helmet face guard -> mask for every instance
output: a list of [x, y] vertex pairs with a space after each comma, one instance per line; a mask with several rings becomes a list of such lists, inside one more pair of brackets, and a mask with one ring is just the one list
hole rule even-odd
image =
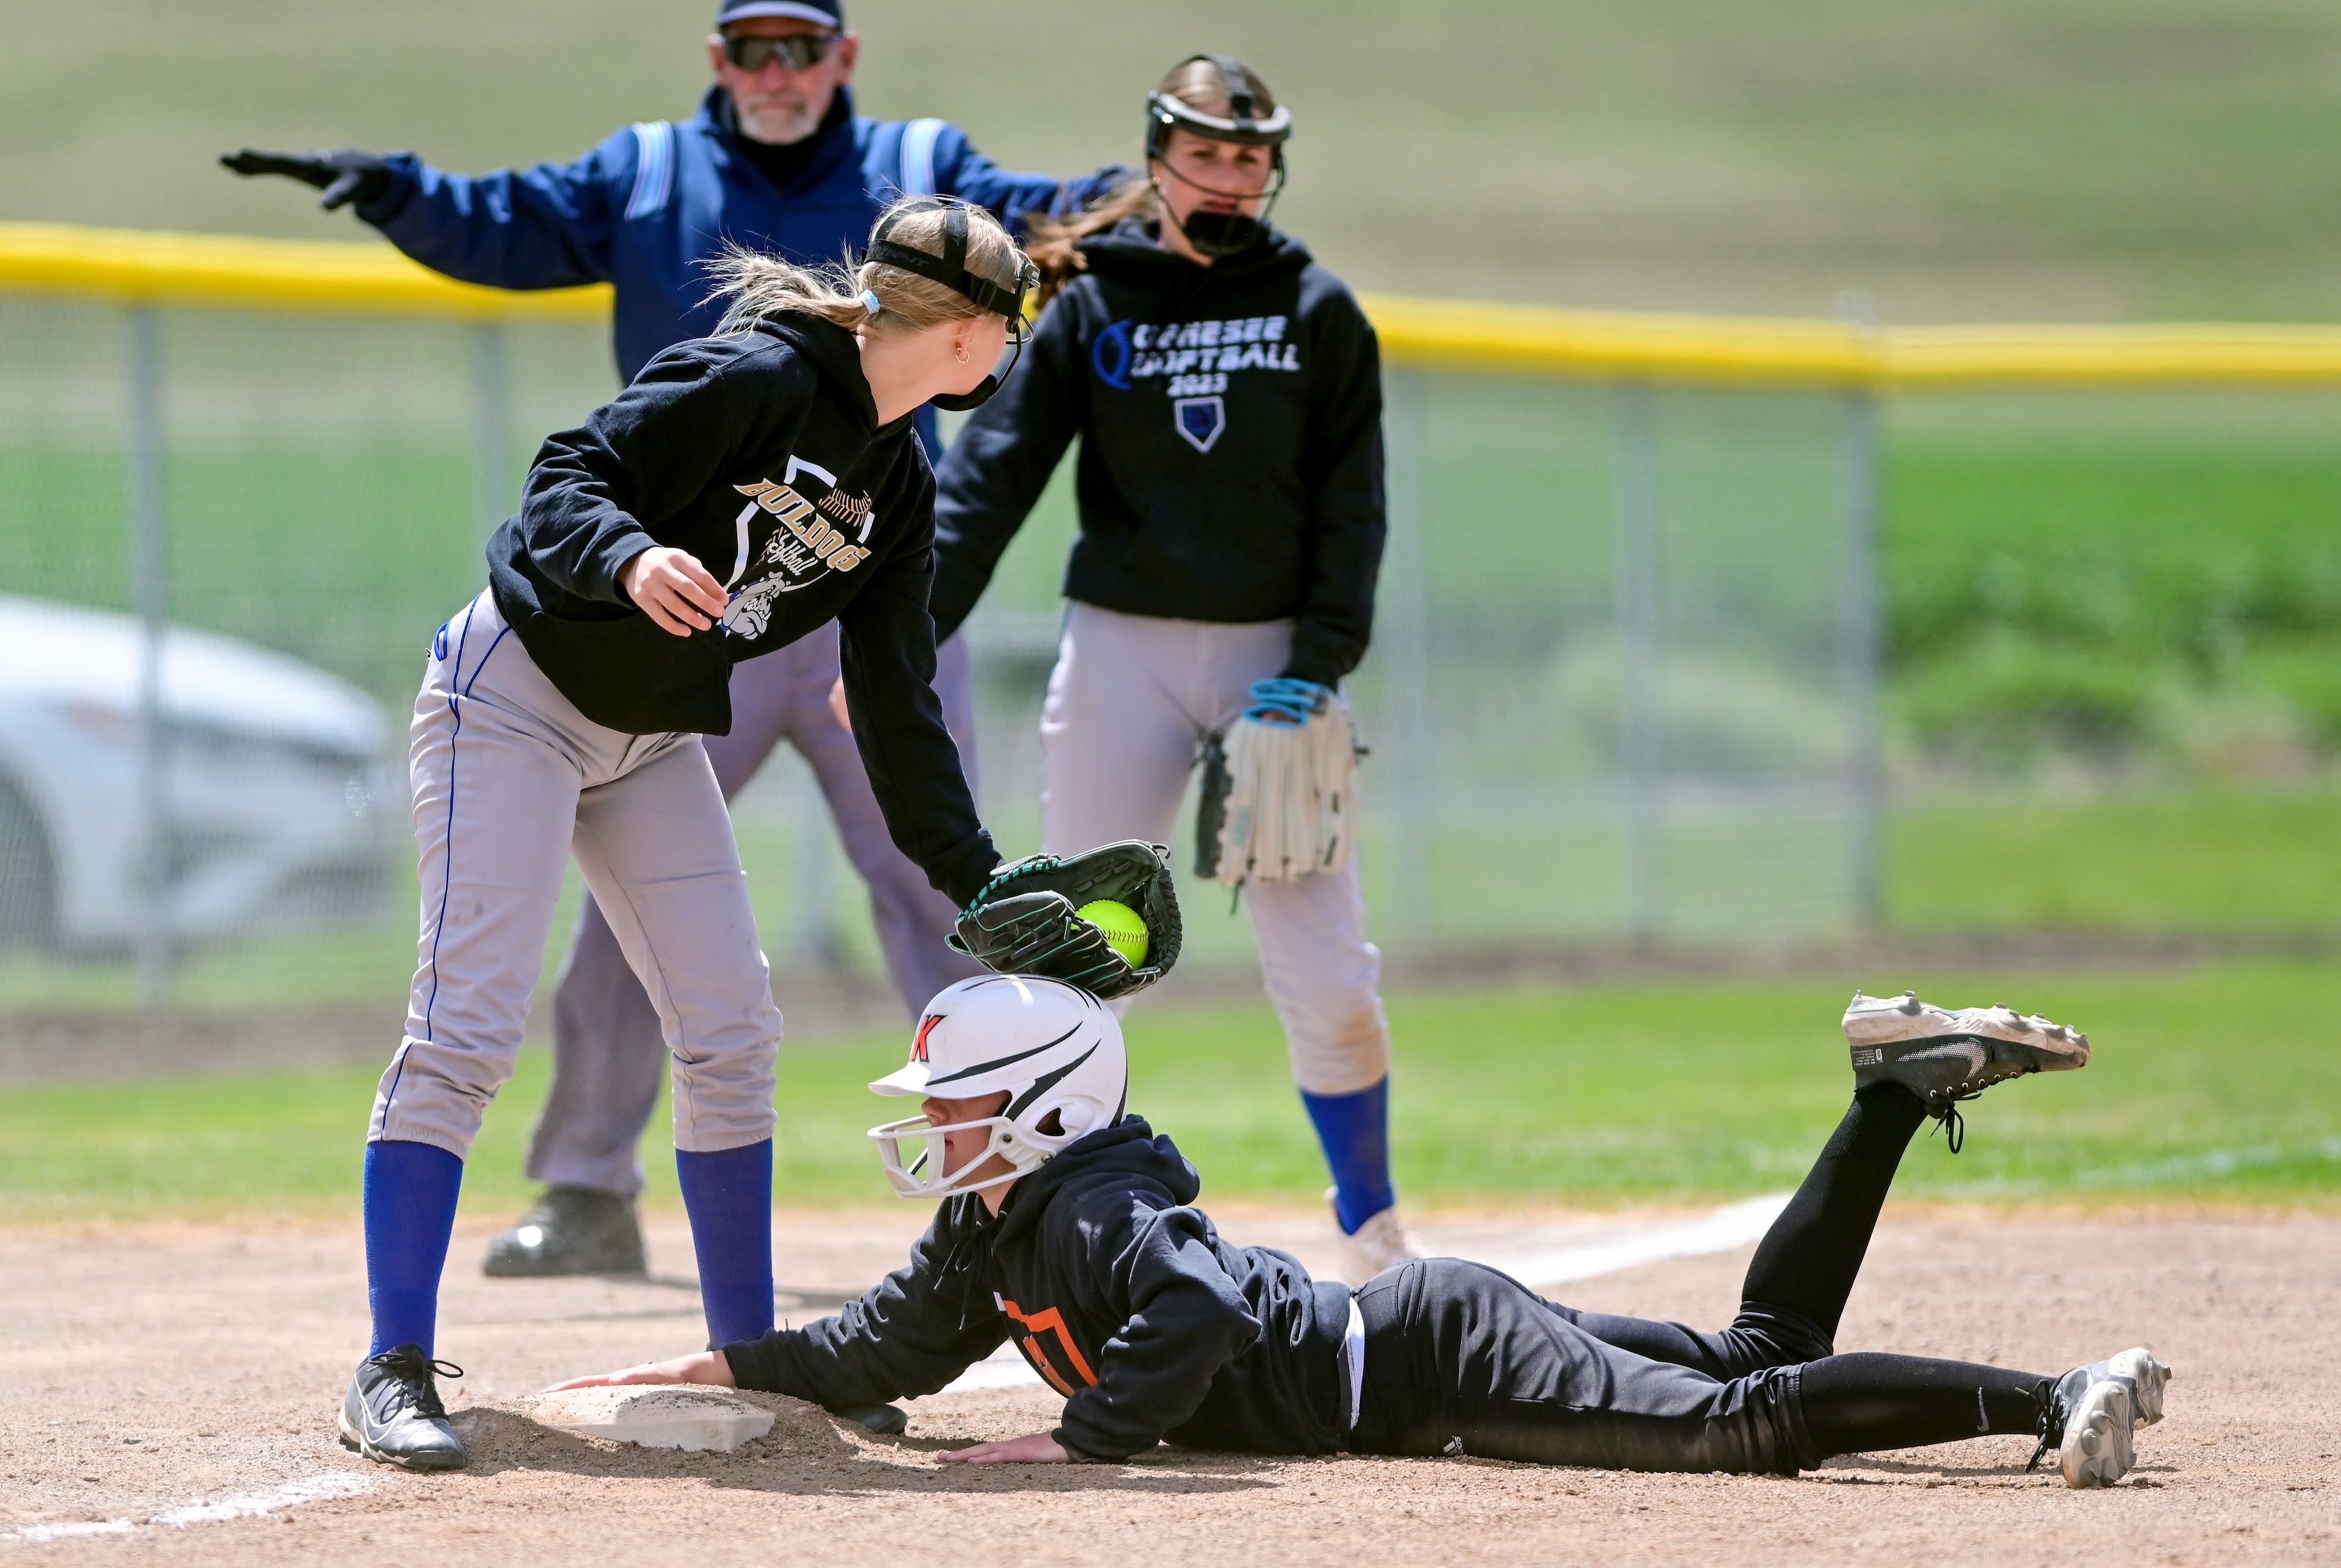
[[[957, 292], [982, 309], [1003, 316], [1010, 325], [1011, 347], [1006, 365], [995, 369], [971, 393], [937, 395], [929, 400], [937, 407], [956, 412], [976, 408], [995, 394], [1018, 360], [1030, 335], [1024, 303], [1040, 281], [1039, 270], [1030, 259], [1017, 252], [1017, 283], [1012, 290], [971, 270], [966, 264], [969, 225], [965, 204], [937, 199], [906, 206], [882, 222], [863, 259], [914, 274]], [[938, 210], [944, 214], [944, 251], [940, 256], [919, 248], [892, 242], [887, 236], [901, 218], [910, 213]]]
[[[1018, 1179], [1047, 1157], [1047, 1153], [1022, 1146], [1012, 1120], [1003, 1115], [932, 1127], [922, 1115], [883, 1124], [870, 1130], [866, 1135], [878, 1144], [884, 1174], [898, 1196], [913, 1199], [938, 1199], [991, 1187]], [[946, 1134], [981, 1128], [991, 1129], [984, 1147], [955, 1171], [947, 1168]], [[980, 1183], [963, 1179], [987, 1163], [993, 1154], [1005, 1154], [1011, 1168]], [[916, 1153], [906, 1155], [905, 1144], [922, 1144]]]
[[[1189, 214], [1180, 228], [1199, 253], [1215, 258], [1235, 255], [1257, 243], [1285, 183], [1287, 170], [1281, 146], [1291, 135], [1292, 119], [1289, 106], [1280, 105], [1264, 117], [1257, 112], [1260, 95], [1248, 68], [1230, 57], [1199, 54], [1180, 63], [1174, 72], [1198, 61], [1209, 62], [1219, 72], [1229, 96], [1230, 114], [1224, 117], [1209, 115], [1177, 98], [1159, 91], [1149, 96], [1146, 154], [1150, 165], [1159, 163], [1176, 180], [1209, 196], [1239, 202], [1260, 200], [1263, 204], [1258, 215], [1200, 208]], [[1170, 168], [1167, 156], [1171, 131], [1181, 130], [1207, 140], [1272, 149], [1272, 183], [1262, 192], [1240, 194], [1202, 185]]]

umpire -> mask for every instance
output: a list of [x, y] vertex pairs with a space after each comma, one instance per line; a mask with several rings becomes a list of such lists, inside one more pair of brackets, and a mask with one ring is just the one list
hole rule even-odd
[[[470, 176], [441, 171], [411, 154], [240, 152], [222, 161], [238, 175], [280, 174], [321, 188], [326, 211], [347, 205], [417, 262], [468, 283], [519, 290], [612, 283], [615, 363], [624, 382], [665, 346], [712, 332], [722, 311], [703, 265], [733, 243], [804, 265], [833, 261], [866, 237], [882, 206], [898, 195], [949, 195], [991, 209], [1014, 230], [1028, 213], [1074, 211], [1121, 173], [1116, 169], [1072, 182], [998, 169], [957, 127], [936, 118], [882, 122], [854, 114], [849, 85], [860, 48], [837, 0], [723, 0], [707, 46], [715, 83], [688, 122], [642, 122], [619, 130], [577, 161]], [[529, 1153], [527, 1173], [548, 1186], [533, 1212], [491, 1244], [485, 1272], [500, 1276], [641, 1272], [645, 1257], [634, 1203], [643, 1177], [636, 1149], [665, 1070], [658, 1018], [590, 897], [553, 996], [554, 1080]], [[912, 1014], [940, 989], [981, 970], [943, 946], [955, 909], [892, 844], [852, 740], [827, 702], [840, 668], [833, 624], [774, 656], [740, 664], [732, 680], [732, 731], [705, 744], [727, 801], [784, 738], [818, 775], [848, 855], [866, 882], [894, 984]], [[963, 755], [971, 755], [971, 699], [963, 638], [941, 648], [938, 685]], [[932, 409], [921, 408], [916, 425], [931, 454], [941, 452]]]

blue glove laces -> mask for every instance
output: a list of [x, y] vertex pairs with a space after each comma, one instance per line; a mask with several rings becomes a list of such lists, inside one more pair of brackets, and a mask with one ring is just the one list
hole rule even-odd
[[1280, 677], [1254, 682], [1248, 690], [1249, 704], [1241, 716], [1250, 721], [1305, 724], [1312, 715], [1326, 710], [1333, 695], [1332, 688], [1319, 683], [1298, 678]]

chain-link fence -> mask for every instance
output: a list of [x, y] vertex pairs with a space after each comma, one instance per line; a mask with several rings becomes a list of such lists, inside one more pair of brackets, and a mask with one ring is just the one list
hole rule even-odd
[[[481, 540], [509, 507], [536, 437], [574, 421], [614, 390], [603, 324], [590, 307], [512, 312], [476, 295], [394, 308], [314, 282], [290, 305], [260, 273], [215, 288], [92, 290], [86, 281], [0, 265], [0, 1011], [395, 1003], [413, 964], [415, 901], [403, 764], [406, 721], [432, 632], [481, 584]], [[1394, 954], [1427, 962], [1464, 943], [1526, 948], [1626, 937], [1770, 942], [1858, 927], [1877, 909], [1879, 831], [1878, 439], [1874, 391], [1821, 325], [1775, 365], [1689, 375], [1680, 344], [1516, 365], [1437, 322], [1389, 336], [1390, 537], [1374, 650], [1351, 687], [1370, 755], [1362, 847], [1377, 936]], [[1062, 477], [1009, 554], [976, 620], [983, 808], [1009, 854], [1035, 843], [1035, 719], [1061, 611], [1056, 584], [1074, 524]], [[774, 966], [878, 970], [867, 917], [806, 771], [783, 751], [735, 812]], [[1242, 919], [1213, 889], [1189, 889], [1192, 964], [1248, 962]]]

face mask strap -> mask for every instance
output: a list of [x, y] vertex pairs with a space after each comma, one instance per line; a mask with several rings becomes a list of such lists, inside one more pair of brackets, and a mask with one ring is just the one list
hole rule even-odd
[[920, 212], [941, 210], [944, 214], [943, 254], [940, 256], [917, 247], [896, 244], [887, 236], [906, 213], [895, 213], [874, 235], [865, 260], [907, 271], [953, 290], [983, 309], [1013, 321], [1021, 319], [1025, 295], [1037, 280], [1037, 268], [1020, 255], [1016, 285], [1012, 290], [972, 272], [966, 265], [969, 225], [964, 205], [937, 201], [907, 209]]

